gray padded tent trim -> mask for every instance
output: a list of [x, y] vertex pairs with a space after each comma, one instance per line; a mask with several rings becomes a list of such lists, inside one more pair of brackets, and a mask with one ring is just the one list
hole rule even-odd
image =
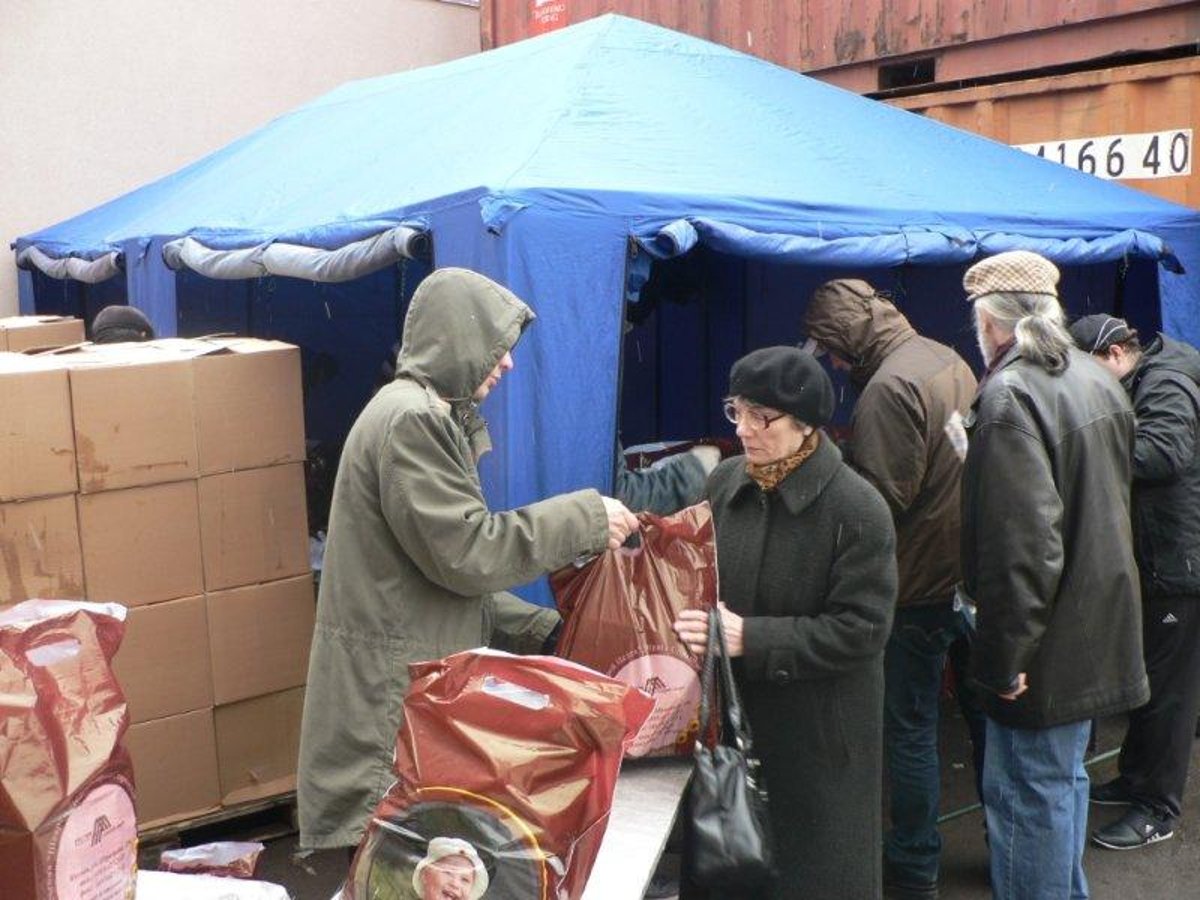
[[169, 268], [176, 270], [186, 267], [210, 278], [221, 279], [244, 279], [257, 278], [268, 274], [262, 264], [261, 257], [265, 244], [246, 249], [228, 250], [213, 250], [191, 238], [168, 242], [163, 248], [163, 258]]
[[19, 252], [15, 261], [19, 268], [27, 269], [34, 267], [51, 277], [62, 280], [69, 279], [91, 284], [102, 282], [121, 272], [121, 252], [113, 251], [94, 260], [88, 260], [76, 257], [52, 258], [37, 248], [30, 246]]
[[163, 247], [164, 262], [172, 269], [189, 268], [207, 277], [223, 279], [245, 279], [273, 275], [298, 278], [319, 282], [339, 282], [351, 280], [384, 268], [406, 258], [414, 258], [427, 252], [428, 238], [426, 232], [407, 226], [398, 226], [372, 237], [349, 244], [336, 250], [326, 250], [285, 243], [267, 243], [252, 248], [232, 250], [213, 250], [190, 237], [170, 242]]

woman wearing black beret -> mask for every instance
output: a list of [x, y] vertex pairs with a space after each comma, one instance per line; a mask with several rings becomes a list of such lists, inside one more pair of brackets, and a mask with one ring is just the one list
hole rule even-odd
[[[890, 630], [897, 587], [893, 523], [888, 507], [875, 489], [843, 463], [841, 453], [821, 430], [834, 410], [833, 387], [813, 355], [793, 347], [769, 347], [747, 354], [732, 367], [726, 410], [746, 453], [721, 463], [710, 476], [707, 489], [715, 524], [719, 566], [720, 610], [736, 675], [761, 761], [769, 798], [778, 874], [772, 889], [753, 900], [803, 898], [870, 900], [881, 896], [881, 787], [883, 652]], [[693, 653], [704, 654], [708, 613], [687, 610], [674, 627]], [[686, 846], [681, 900], [717, 897], [687, 877]]]

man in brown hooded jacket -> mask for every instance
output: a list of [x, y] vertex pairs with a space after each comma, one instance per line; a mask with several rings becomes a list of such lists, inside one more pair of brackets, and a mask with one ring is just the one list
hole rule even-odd
[[337, 472], [302, 721], [298, 777], [300, 845], [313, 848], [350, 847], [358, 842], [373, 809], [393, 778], [391, 763], [409, 679], [408, 665], [487, 644], [515, 652], [540, 652], [559, 620], [558, 613], [526, 603], [504, 591], [588, 555], [619, 546], [638, 523], [625, 506], [590, 489], [559, 495], [511, 511], [491, 512], [483, 499], [476, 462], [492, 446], [477, 406], [513, 366], [511, 350], [535, 316], [529, 307], [501, 285], [465, 268], [435, 270], [417, 289], [407, 313], [394, 381], [375, 394], [350, 430]]
[[[885, 654], [885, 744], [891, 795], [891, 829], [885, 838], [885, 887], [889, 898], [936, 898], [940, 839], [936, 824], [939, 798], [938, 703], [944, 666], [950, 646], [967, 647], [971, 629], [966, 613], [954, 603], [954, 588], [960, 577], [959, 531], [961, 458], [954, 445], [956, 437], [966, 440], [958, 417], [968, 410], [977, 385], [968, 364], [951, 348], [917, 334], [900, 310], [863, 280], [841, 279], [825, 283], [813, 293], [804, 318], [811, 349], [828, 351], [835, 368], [846, 369], [861, 392], [852, 415], [852, 434], [846, 460], [876, 487], [890, 506], [896, 528], [900, 594], [893, 629]], [[959, 681], [959, 700], [970, 727], [978, 777], [983, 746], [984, 719], [968, 687]]]

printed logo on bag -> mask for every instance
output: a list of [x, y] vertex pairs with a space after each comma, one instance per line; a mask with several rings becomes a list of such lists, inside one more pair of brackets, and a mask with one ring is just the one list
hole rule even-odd
[[53, 896], [75, 900], [113, 900], [129, 896], [130, 874], [136, 870], [137, 831], [132, 799], [123, 786], [106, 782], [93, 790], [76, 807], [69, 812], [62, 823], [57, 859], [52, 861], [53, 881], [57, 891]]
[[112, 825], [109, 819], [106, 815], [99, 815], [93, 823], [91, 838], [91, 846], [96, 846], [102, 841], [105, 834], [112, 829]]
[[652, 653], [635, 657], [619, 665], [613, 676], [626, 683], [638, 686], [655, 700], [655, 709], [629, 748], [632, 755], [643, 755], [655, 749], [683, 747], [690, 748], [697, 734], [696, 710], [700, 699], [699, 679], [690, 664], [666, 653]]
[[666, 690], [668, 687], [661, 677], [655, 675], [646, 680], [641, 689], [645, 692], [653, 696], [662, 691]]

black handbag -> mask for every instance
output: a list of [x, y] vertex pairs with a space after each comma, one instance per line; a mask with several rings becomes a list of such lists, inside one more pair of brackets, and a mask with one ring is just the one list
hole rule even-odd
[[[751, 734], [735, 684], [719, 611], [713, 608], [709, 615], [707, 651], [701, 677], [700, 730], [694, 753], [694, 768], [689, 790], [689, 876], [697, 887], [733, 890], [744, 893], [764, 888], [773, 878], [773, 855], [769, 821], [767, 793], [758, 759], [754, 755]], [[719, 728], [721, 733], [712, 749], [705, 745], [705, 739]], [[721, 676], [714, 685], [718, 668]]]

